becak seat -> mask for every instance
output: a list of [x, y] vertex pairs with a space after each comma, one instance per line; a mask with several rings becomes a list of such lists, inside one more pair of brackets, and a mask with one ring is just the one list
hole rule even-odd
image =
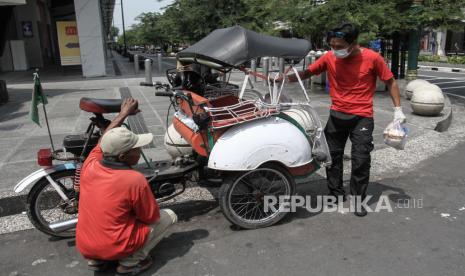
[[81, 98], [79, 106], [81, 110], [85, 111], [99, 114], [108, 113], [115, 113], [120, 112], [121, 105], [122, 103], [122, 99], [100, 99], [84, 97], [82, 98]]

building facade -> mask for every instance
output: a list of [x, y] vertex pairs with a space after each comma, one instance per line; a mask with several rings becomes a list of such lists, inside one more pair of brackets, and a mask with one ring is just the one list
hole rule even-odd
[[111, 0], [12, 0], [4, 1], [0, 0], [0, 72], [27, 70], [34, 68], [55, 67], [59, 70], [66, 70], [66, 68], [80, 68], [84, 77], [106, 76], [106, 61], [107, 57], [106, 42], [110, 31], [115, 1]]
[[420, 49], [422, 53], [423, 53], [441, 56], [452, 55], [465, 55], [465, 25], [463, 31], [441, 30], [428, 31], [424, 31], [420, 40]]

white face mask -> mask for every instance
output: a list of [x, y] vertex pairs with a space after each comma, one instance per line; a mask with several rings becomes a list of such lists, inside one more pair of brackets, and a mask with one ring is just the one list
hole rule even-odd
[[332, 47], [332, 50], [334, 54], [337, 58], [345, 58], [349, 56], [351, 52], [351, 51], [347, 50], [349, 49], [349, 47], [344, 49], [338, 50], [334, 50]]

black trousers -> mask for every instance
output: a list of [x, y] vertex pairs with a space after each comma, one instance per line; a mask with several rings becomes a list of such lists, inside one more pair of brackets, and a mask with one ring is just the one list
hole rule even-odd
[[330, 116], [325, 129], [325, 134], [328, 144], [332, 160], [332, 165], [326, 168], [328, 188], [331, 194], [336, 196], [345, 194], [343, 187], [343, 161], [344, 147], [349, 137], [352, 143], [351, 153], [352, 169], [350, 183], [350, 194], [362, 196], [362, 198], [365, 198], [369, 180], [371, 164], [371, 156], [370, 154], [373, 149], [373, 135], [374, 123], [373, 118], [363, 117], [355, 115], [347, 114], [331, 110]]

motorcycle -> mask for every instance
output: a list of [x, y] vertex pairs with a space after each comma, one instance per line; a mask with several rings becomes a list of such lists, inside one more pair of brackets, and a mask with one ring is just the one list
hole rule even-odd
[[[195, 44], [177, 54], [178, 68], [166, 71], [169, 84], [155, 83], [155, 95], [170, 98], [169, 109], [174, 108], [175, 112], [165, 134], [164, 144], [171, 156], [169, 160], [151, 161], [142, 153], [144, 162], [134, 167], [145, 175], [157, 200], [162, 203], [186, 191], [186, 182], [206, 183], [219, 186], [218, 203], [226, 219], [241, 228], [250, 229], [272, 226], [288, 214], [279, 208], [264, 210], [266, 196], [289, 197], [296, 192], [296, 183], [323, 167], [332, 163], [319, 116], [311, 106], [308, 94], [299, 77], [299, 82], [306, 101], [294, 103], [283, 94], [284, 82], [270, 81], [269, 77], [248, 70], [242, 64], [256, 58], [270, 56], [284, 57], [290, 63], [285, 74], [292, 70], [297, 73], [292, 61], [302, 59], [308, 52], [310, 45], [307, 40], [278, 38], [262, 35], [236, 26], [216, 30]], [[38, 164], [44, 167], [21, 180], [13, 189], [18, 193], [31, 186], [26, 202], [26, 214], [37, 229], [49, 235], [60, 237], [74, 236], [77, 220], [79, 196], [79, 180], [82, 163], [98, 141], [109, 121], [103, 114], [119, 112], [121, 100], [82, 98], [79, 106], [83, 110], [94, 114], [85, 133], [80, 135], [69, 135], [64, 138], [62, 150], [40, 149], [38, 153]], [[265, 79], [269, 92], [264, 96], [254, 88], [249, 79], [253, 75]], [[241, 87], [230, 83], [226, 77], [234, 69], [242, 71], [245, 76]], [[53, 164], [53, 160], [65, 162], [61, 164]]]

